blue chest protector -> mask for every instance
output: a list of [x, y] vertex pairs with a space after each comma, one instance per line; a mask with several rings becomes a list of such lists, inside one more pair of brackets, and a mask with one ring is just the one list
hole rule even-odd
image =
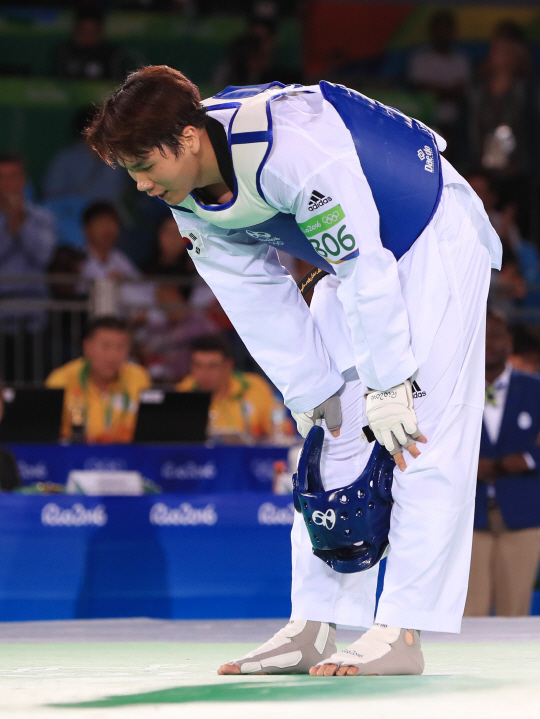
[[[429, 128], [397, 111], [346, 87], [322, 81], [320, 85], [323, 97], [335, 108], [352, 137], [363, 171], [370, 186], [380, 218], [380, 234], [383, 246], [399, 259], [408, 251], [430, 221], [439, 205], [442, 187], [441, 164], [436, 140]], [[318, 254], [298, 226], [293, 215], [279, 213], [273, 217], [247, 229], [229, 230], [230, 236], [247, 233], [255, 239], [272, 245], [333, 274], [333, 267]], [[217, 95], [215, 99], [233, 101], [257, 95], [280, 82], [265, 85], [242, 87], [228, 87]], [[259, 133], [245, 132], [233, 141], [242, 144], [260, 141]], [[259, 178], [272, 143], [271, 113], [268, 107], [269, 127], [269, 147], [258, 173]], [[258, 180], [258, 190], [264, 200], [264, 196]]]

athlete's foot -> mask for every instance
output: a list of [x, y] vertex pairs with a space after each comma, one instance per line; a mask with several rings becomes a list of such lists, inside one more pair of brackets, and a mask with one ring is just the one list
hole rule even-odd
[[219, 668], [217, 673], [220, 675], [236, 675], [241, 674], [240, 666], [231, 662], [223, 665]]
[[223, 665], [218, 670], [218, 674], [223, 675], [256, 674], [295, 674], [308, 673], [309, 668], [316, 662], [323, 661], [328, 658], [336, 651], [335, 638], [335, 625], [331, 624], [306, 620], [291, 620], [288, 624], [263, 645], [239, 659]]
[[321, 666], [315, 666], [309, 669], [309, 674], [312, 676], [334, 676], [339, 668], [339, 665], [335, 664], [324, 664]]
[[424, 661], [418, 632], [414, 630], [402, 629], [385, 625], [375, 624], [370, 630], [348, 648], [331, 656], [326, 660], [321, 661], [310, 669], [310, 676], [350, 676], [361, 675], [365, 676], [388, 675], [415, 675], [422, 674], [424, 667]]

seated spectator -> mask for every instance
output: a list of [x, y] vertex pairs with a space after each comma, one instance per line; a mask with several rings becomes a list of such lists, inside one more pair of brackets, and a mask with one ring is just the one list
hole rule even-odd
[[[47, 284], [36, 280], [29, 282], [8, 281], [13, 275], [44, 274], [51, 258], [56, 241], [56, 229], [53, 215], [47, 210], [27, 201], [24, 196], [26, 177], [23, 160], [15, 154], [2, 154], [0, 158], [0, 300], [44, 299], [48, 296]], [[23, 379], [32, 380], [32, 363], [30, 355], [34, 333], [44, 330], [46, 322], [46, 312], [15, 308], [0, 310], [0, 333], [4, 335], [6, 364], [2, 370], [6, 380]], [[15, 364], [16, 338], [23, 349], [23, 367]]]
[[65, 439], [90, 443], [132, 442], [135, 426], [140, 392], [150, 387], [150, 377], [143, 367], [128, 361], [130, 338], [126, 323], [118, 318], [103, 316], [90, 323], [83, 344], [83, 356], [53, 371], [45, 381], [48, 388], [61, 388], [65, 390], [61, 435]]
[[235, 372], [230, 347], [220, 335], [206, 335], [194, 341], [191, 348], [191, 373], [183, 381], [176, 385], [177, 391], [203, 391], [212, 393], [209, 433], [214, 436], [230, 437], [243, 442], [270, 439], [273, 431], [272, 414], [276, 404], [272, 389], [268, 382], [260, 376], [252, 373]]
[[87, 293], [86, 289], [79, 280], [82, 267], [85, 257], [84, 253], [74, 247], [61, 245], [56, 249], [48, 269], [50, 280], [50, 294], [53, 299], [63, 301], [83, 301], [83, 306], [79, 308], [70, 303], [69, 308], [56, 311], [55, 317], [58, 323], [56, 327], [61, 326], [60, 339], [56, 339], [56, 364], [66, 362], [74, 358], [79, 353], [82, 328], [87, 324], [88, 310]]
[[493, 605], [498, 616], [520, 616], [529, 614], [532, 591], [537, 574], [540, 555], [540, 447], [538, 443], [540, 428], [540, 377], [523, 373], [513, 369], [508, 360], [512, 351], [512, 339], [504, 314], [488, 309], [486, 344], [486, 395], [480, 451], [473, 544], [469, 588], [465, 612], [465, 616], [488, 616]]
[[538, 118], [537, 89], [533, 76], [531, 55], [524, 38], [523, 29], [512, 23], [502, 23], [491, 39], [488, 58], [480, 69], [479, 76], [471, 95], [470, 130], [472, 161], [490, 172], [497, 181], [499, 194], [503, 203], [514, 202], [518, 209], [518, 223], [525, 236], [530, 222], [532, 188], [530, 179], [538, 164], [539, 147], [537, 135]]
[[148, 370], [154, 383], [173, 384], [187, 375], [190, 369], [191, 361], [190, 345], [195, 338], [212, 332], [217, 329], [203, 311], [190, 308], [176, 286], [164, 284], [156, 286], [156, 298], [161, 307], [146, 312], [146, 320], [135, 334], [135, 351], [139, 360]]
[[[22, 485], [19, 473], [16, 459], [12, 452], [0, 446], [0, 492], [12, 491]], [[3, 384], [0, 380], [0, 422], [2, 421], [4, 408]]]
[[464, 118], [465, 97], [471, 78], [471, 68], [467, 56], [455, 49], [456, 21], [454, 14], [443, 9], [431, 16], [429, 23], [429, 31], [430, 45], [412, 53], [408, 70], [408, 80], [416, 88], [432, 92], [436, 99], [434, 118], [433, 122], [448, 142], [450, 155], [459, 154], [459, 147], [463, 145], [463, 135], [459, 132]]
[[75, 300], [84, 298], [87, 294], [82, 292], [77, 281], [80, 276], [86, 257], [82, 252], [70, 246], [61, 246], [57, 247], [48, 268], [48, 273], [52, 275], [71, 275], [71, 281], [63, 281], [51, 282], [50, 291], [53, 298], [61, 300]]
[[105, 202], [96, 202], [87, 207], [83, 215], [83, 224], [87, 245], [87, 258], [82, 267], [81, 275], [86, 278], [93, 279], [109, 278], [116, 279], [137, 279], [141, 277], [141, 273], [127, 256], [119, 250], [115, 249], [115, 245], [120, 235], [121, 226], [119, 216], [113, 205]]
[[122, 81], [125, 77], [127, 70], [127, 62], [125, 54], [120, 47], [103, 41], [104, 27], [104, 18], [102, 13], [92, 8], [83, 8], [75, 14], [72, 37], [58, 48], [55, 65], [57, 77], [72, 79], [110, 80]]
[[524, 239], [521, 235], [516, 219], [517, 208], [514, 202], [507, 202], [501, 205], [495, 183], [489, 174], [481, 169], [468, 174], [466, 178], [482, 201], [491, 223], [499, 236], [503, 245], [503, 256], [509, 249], [518, 257], [520, 273], [528, 283], [538, 283], [540, 279], [540, 256], [537, 249], [533, 243]]
[[60, 151], [52, 158], [43, 181], [43, 195], [46, 200], [54, 200], [60, 198], [79, 198], [87, 204], [98, 201], [107, 201], [114, 204], [118, 202], [123, 191], [126, 186], [127, 175], [123, 168], [118, 167], [113, 168], [102, 161], [83, 139], [82, 134], [85, 127], [90, 124], [95, 112], [95, 107], [86, 107], [77, 111], [73, 119], [73, 143]]
[[185, 277], [187, 281], [185, 285], [178, 286], [179, 292], [185, 300], [189, 300], [193, 288], [189, 281], [198, 278], [194, 264], [187, 251], [186, 246], [173, 216], [169, 214], [159, 223], [157, 237], [157, 249], [154, 258], [144, 267], [146, 274], [165, 277], [172, 276]]
[[254, 14], [249, 20], [249, 25], [245, 32], [233, 40], [228, 50], [226, 58], [215, 70], [213, 80], [217, 86], [236, 85], [247, 85], [271, 82], [282, 77], [281, 69], [276, 66], [275, 59], [275, 53], [277, 42], [277, 29], [275, 20], [271, 18], [264, 18]]
[[510, 312], [517, 306], [522, 304], [526, 297], [527, 291], [525, 279], [522, 274], [518, 257], [512, 249], [507, 246], [504, 250], [501, 269], [498, 273], [493, 273], [492, 278], [489, 297], [491, 302], [499, 309], [503, 309]]
[[[96, 202], [88, 207], [83, 214], [83, 224], [87, 245], [87, 257], [82, 266], [81, 277], [88, 280], [99, 280], [107, 278], [111, 280], [137, 280], [142, 277], [141, 273], [125, 253], [114, 247], [120, 235], [121, 226], [119, 216], [113, 205], [103, 202]], [[117, 297], [122, 306], [122, 310], [141, 310], [155, 303], [155, 288], [150, 282], [125, 282], [121, 287]], [[110, 309], [106, 313], [116, 313], [119, 308]]]
[[531, 328], [521, 325], [513, 327], [513, 351], [509, 359], [514, 369], [527, 373], [540, 374], [540, 343], [538, 337], [534, 336]]

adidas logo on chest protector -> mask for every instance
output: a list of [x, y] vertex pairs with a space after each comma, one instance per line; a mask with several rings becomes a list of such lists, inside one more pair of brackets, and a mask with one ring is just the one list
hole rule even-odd
[[326, 197], [318, 191], [313, 190], [308, 204], [308, 211], [311, 212], [332, 201], [332, 197]]

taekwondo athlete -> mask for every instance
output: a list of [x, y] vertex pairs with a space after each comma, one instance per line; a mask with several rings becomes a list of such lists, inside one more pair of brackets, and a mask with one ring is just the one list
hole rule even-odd
[[[325, 490], [348, 486], [361, 475], [373, 450], [361, 429], [367, 425], [395, 459], [386, 576], [375, 616], [378, 564], [362, 572], [340, 574], [313, 554], [311, 540], [300, 513], [292, 529], [292, 620], [262, 647], [219, 668], [220, 674], [305, 673], [324, 675], [420, 674], [424, 666], [418, 630], [459, 633], [468, 584], [477, 466], [484, 397], [485, 314], [491, 267], [500, 268], [502, 247], [475, 192], [440, 154], [446, 143], [425, 125], [345, 87], [324, 82], [311, 86], [279, 84], [228, 89], [201, 103], [198, 89], [181, 73], [162, 65], [134, 72], [105, 103], [86, 132], [87, 140], [105, 161], [123, 165], [142, 191], [169, 204], [198, 271], [211, 288], [252, 355], [282, 393], [304, 437], [318, 423], [325, 430], [320, 467]], [[310, 309], [278, 257], [279, 248], [329, 273], [315, 287]], [[334, 640], [336, 624], [368, 630], [345, 651], [337, 653]]]

